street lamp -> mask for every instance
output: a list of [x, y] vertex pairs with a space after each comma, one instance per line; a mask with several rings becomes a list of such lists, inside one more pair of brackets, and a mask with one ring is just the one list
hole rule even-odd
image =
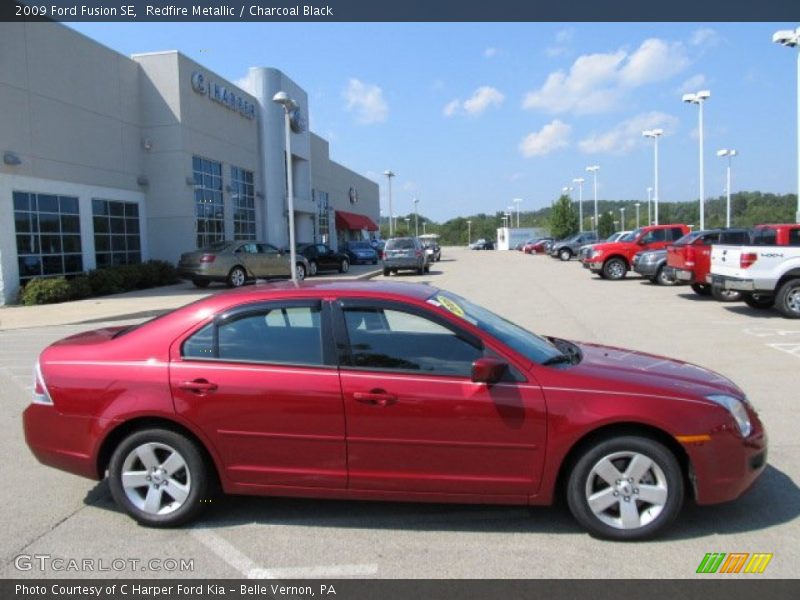
[[[659, 221], [658, 213], [659, 191], [659, 172], [658, 149], [658, 140], [664, 133], [663, 129], [643, 130], [643, 136], [654, 140], [654, 188], [648, 188], [648, 225], [652, 223], [658, 225]], [[650, 219], [650, 191], [654, 191], [653, 199], [654, 201], [654, 211], [653, 220]]]
[[726, 193], [727, 197], [726, 204], [726, 227], [731, 227], [731, 166], [732, 158], [738, 154], [736, 150], [732, 149], [722, 149], [717, 152], [717, 156], [723, 158], [727, 157], [726, 180]]
[[393, 234], [394, 230], [392, 203], [392, 192], [391, 179], [396, 175], [390, 170], [386, 170], [383, 174], [387, 177], [388, 183], [388, 200], [389, 222], [389, 232], [390, 238]]
[[292, 165], [291, 142], [290, 136], [291, 132], [291, 114], [297, 107], [295, 102], [285, 91], [279, 91], [273, 97], [273, 102], [282, 106], [284, 111], [285, 141], [285, 146], [287, 177], [287, 193], [289, 236], [290, 267], [291, 281], [297, 283], [297, 272], [295, 238], [295, 228], [293, 194], [293, 180]]
[[597, 191], [597, 172], [601, 168], [597, 165], [585, 167], [586, 172], [591, 172], [593, 175], [594, 202], [594, 211], [595, 223], [599, 224], [598, 206]]
[[471, 226], [472, 222], [471, 220], [467, 220], [468, 228], [468, 246], [471, 242]]
[[574, 178], [573, 183], [578, 183], [579, 195], [579, 199], [578, 203], [579, 207], [579, 212], [580, 232], [584, 231], [583, 230], [583, 221], [582, 198], [582, 187], [585, 180], [584, 178]]
[[[797, 151], [798, 155], [797, 190], [797, 201], [796, 222], [800, 224], [800, 52], [798, 52], [797, 61]], [[784, 30], [778, 31], [773, 34], [773, 42], [777, 43], [790, 48], [800, 48], [800, 26], [795, 30]]]
[[634, 204], [636, 211], [636, 228], [638, 229], [640, 226], [640, 204], [641, 203], [637, 202]]
[[699, 108], [699, 159], [700, 179], [699, 183], [700, 199], [700, 221], [699, 226], [702, 231], [704, 228], [704, 146], [703, 106], [704, 102], [711, 96], [710, 91], [706, 90], [702, 90], [695, 93], [684, 94], [682, 98], [683, 102], [691, 104], [696, 104]]
[[621, 225], [620, 230], [621, 231], [625, 230], [625, 216], [624, 218], [625, 209], [626, 208], [622, 207], [618, 210], [620, 210], [620, 221]]
[[512, 200], [516, 206], [517, 220], [517, 228], [521, 227], [520, 226], [520, 204], [523, 200], [520, 198], [516, 198]]
[[414, 205], [415, 219], [415, 237], [418, 237], [419, 222], [418, 221], [418, 210], [417, 208], [419, 201], [416, 197], [413, 200]]

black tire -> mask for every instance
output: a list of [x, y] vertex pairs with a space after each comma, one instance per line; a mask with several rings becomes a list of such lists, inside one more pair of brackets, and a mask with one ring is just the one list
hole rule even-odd
[[306, 266], [302, 263], [296, 263], [296, 277], [298, 281], [303, 281], [307, 275], [307, 271]]
[[775, 298], [769, 294], [757, 294], [750, 292], [746, 292], [742, 294], [742, 300], [751, 308], [762, 310], [768, 309], [773, 307], [775, 303]]
[[383, 271], [383, 275], [386, 277], [390, 276], [391, 271], [390, 270], [389, 268], [384, 268]]
[[350, 263], [348, 259], [343, 259], [340, 264], [339, 267], [339, 272], [342, 273], [346, 273], [348, 272], [350, 267]]
[[246, 282], [247, 278], [247, 274], [243, 267], [239, 266], [235, 266], [230, 270], [227, 280], [227, 285], [234, 288], [243, 286]]
[[800, 318], [800, 278], [795, 278], [785, 282], [780, 288], [775, 299], [775, 307], [780, 311], [782, 315], [788, 318]]
[[611, 258], [604, 263], [602, 272], [605, 279], [614, 280], [620, 280], [626, 277], [628, 269], [627, 263], [622, 258]]
[[424, 268], [424, 273], [430, 273], [430, 264], [427, 264]]
[[705, 284], [691, 283], [691, 289], [697, 294], [703, 296], [707, 296], [711, 295], [711, 286]]
[[711, 294], [714, 299], [720, 302], [734, 302], [742, 300], [742, 293], [737, 290], [727, 290], [719, 286], [715, 286], [711, 285]]
[[[194, 519], [205, 508], [214, 484], [213, 467], [206, 461], [201, 450], [193, 441], [181, 434], [168, 430], [155, 428], [134, 432], [123, 440], [114, 451], [109, 462], [109, 485], [112, 496], [119, 507], [142, 525], [153, 527], [175, 527]], [[160, 488], [153, 483], [148, 483], [138, 488], [124, 488], [122, 481], [123, 472], [134, 465], [137, 472], [148, 472], [141, 460], [131, 457], [136, 449], [147, 445], [154, 447], [153, 454], [158, 460], [166, 461], [169, 450], [175, 451], [183, 459], [184, 467], [167, 474], [166, 481]], [[150, 494], [151, 489], [161, 489], [158, 505], [162, 511], [170, 511], [163, 514], [157, 514], [135, 504], [132, 497], [144, 503]], [[189, 487], [188, 493], [178, 507], [169, 509], [178, 500], [170, 495], [170, 481], [174, 490], [178, 482]], [[159, 478], [165, 479], [160, 472]]]
[[425, 271], [425, 267], [418, 267], [416, 270], [417, 275], [423, 275]]
[[195, 278], [196, 279], [192, 279], [192, 284], [193, 283], [195, 287], [202, 289], [207, 288], [210, 284], [210, 280], [205, 279]]
[[676, 284], [676, 280], [668, 275], [669, 272], [665, 266], [661, 266], [658, 270], [654, 279], [654, 283], [664, 286], [672, 286]]
[[309, 276], [313, 276], [317, 275], [318, 271], [318, 266], [316, 262], [317, 261], [311, 260], [309, 262]]
[[570, 249], [566, 248], [559, 250], [558, 258], [559, 257], [561, 261], [569, 261], [572, 257], [572, 253]]
[[[660, 443], [649, 438], [634, 436], [608, 438], [587, 448], [574, 465], [569, 475], [566, 492], [569, 507], [576, 520], [593, 535], [601, 538], [624, 541], [642, 540], [654, 537], [671, 523], [680, 511], [684, 497], [684, 477], [677, 459], [670, 450]], [[622, 478], [608, 483], [593, 470], [606, 458], [620, 474], [625, 474], [634, 456], [641, 456], [653, 462], [641, 476], [636, 475], [633, 481]], [[609, 497], [610, 505], [606, 508], [595, 511], [590, 507], [587, 496], [601, 494], [606, 490], [617, 495]], [[648, 493], [658, 492], [658, 488], [666, 489], [664, 504], [651, 504], [638, 497], [645, 491], [638, 488], [649, 485]], [[623, 506], [636, 508], [636, 516], [627, 529], [622, 527], [623, 503], [628, 503]], [[653, 517], [650, 511], [658, 511]]]

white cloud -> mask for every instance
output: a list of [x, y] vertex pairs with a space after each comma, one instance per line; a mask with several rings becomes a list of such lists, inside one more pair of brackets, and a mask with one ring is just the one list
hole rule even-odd
[[680, 94], [693, 93], [707, 86], [708, 81], [704, 74], [695, 74], [683, 82], [677, 89], [677, 93]]
[[690, 44], [694, 46], [712, 47], [717, 45], [721, 42], [722, 38], [714, 29], [708, 28], [700, 28], [693, 32], [690, 38]]
[[529, 134], [520, 142], [519, 147], [520, 152], [526, 157], [540, 156], [548, 154], [554, 151], [568, 147], [571, 130], [571, 126], [557, 119], [544, 126], [537, 132], [533, 132]]
[[496, 56], [499, 52], [498, 48], [492, 47], [488, 47], [484, 50], [483, 55], [486, 58], [492, 58]]
[[448, 117], [459, 115], [478, 116], [493, 106], [498, 107], [505, 101], [505, 96], [495, 88], [490, 86], [481, 86], [474, 91], [471, 97], [462, 102], [460, 99], [455, 99], [449, 102], [443, 109], [443, 114]]
[[567, 54], [570, 49], [566, 46], [573, 40], [575, 33], [575, 28], [567, 28], [557, 31], [554, 37], [555, 39], [556, 45], [550, 46], [545, 49], [545, 54], [550, 57], [556, 57]]
[[637, 147], [646, 143], [646, 139], [642, 137], [642, 132], [647, 129], [660, 128], [665, 129], [665, 136], [676, 129], [678, 122], [677, 117], [664, 113], [655, 111], [640, 114], [621, 122], [609, 130], [601, 133], [595, 133], [581, 140], [577, 145], [582, 152], [589, 154], [607, 153], [618, 154], [625, 154]]
[[383, 90], [377, 85], [364, 83], [355, 78], [351, 78], [346, 88], [343, 92], [343, 97], [346, 102], [346, 111], [355, 112], [357, 122], [364, 124], [371, 124], [385, 121], [388, 114], [388, 105], [383, 96]]
[[555, 114], [570, 112], [577, 114], [592, 114], [609, 111], [618, 107], [621, 99], [630, 89], [670, 78], [686, 68], [689, 63], [684, 46], [679, 43], [670, 43], [652, 37], [646, 40], [632, 53], [622, 49], [614, 52], [583, 55], [576, 59], [568, 72], [561, 70], [550, 73], [541, 88], [527, 93], [523, 101], [523, 108], [543, 110]]

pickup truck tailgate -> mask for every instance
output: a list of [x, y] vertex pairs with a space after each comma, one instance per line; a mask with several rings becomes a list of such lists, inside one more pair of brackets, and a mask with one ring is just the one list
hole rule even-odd
[[712, 275], [721, 275], [729, 277], [743, 278], [747, 277], [747, 270], [740, 267], [740, 259], [743, 247], [730, 245], [713, 245], [711, 255], [711, 271]]

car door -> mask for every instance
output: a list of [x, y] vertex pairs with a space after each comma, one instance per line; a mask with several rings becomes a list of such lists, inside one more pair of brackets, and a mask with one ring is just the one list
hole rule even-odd
[[256, 243], [243, 243], [233, 252], [236, 254], [238, 261], [243, 264], [250, 275], [254, 277], [263, 277], [263, 266], [260, 261]]
[[346, 488], [345, 426], [340, 385], [330, 330], [329, 310], [316, 299], [271, 302], [243, 306], [220, 315], [174, 344], [171, 350], [170, 381], [176, 412], [203, 432], [220, 457], [225, 477], [240, 486], [239, 490], [258, 489], [251, 486], [288, 486], [310, 488]]
[[538, 385], [527, 381], [513, 365], [506, 381], [491, 385], [471, 381], [472, 361], [491, 352], [474, 334], [467, 334], [430, 310], [391, 302], [346, 299], [336, 305], [335, 325], [342, 348], [340, 373], [347, 425], [349, 488], [353, 490], [379, 490], [396, 492], [520, 497], [532, 493], [538, 486], [544, 455], [546, 413], [543, 397]]
[[263, 262], [264, 275], [261, 277], [281, 277], [289, 275], [289, 262], [278, 249], [270, 244], [262, 243], [258, 245], [260, 257]]
[[318, 257], [318, 265], [324, 270], [329, 270], [338, 268], [338, 263], [332, 250], [327, 246], [323, 244], [319, 244], [315, 246]]
[[658, 250], [666, 247], [668, 243], [666, 233], [666, 229], [661, 228], [659, 229], [654, 229], [649, 231], [641, 238], [640, 242], [643, 247], [642, 250]]

